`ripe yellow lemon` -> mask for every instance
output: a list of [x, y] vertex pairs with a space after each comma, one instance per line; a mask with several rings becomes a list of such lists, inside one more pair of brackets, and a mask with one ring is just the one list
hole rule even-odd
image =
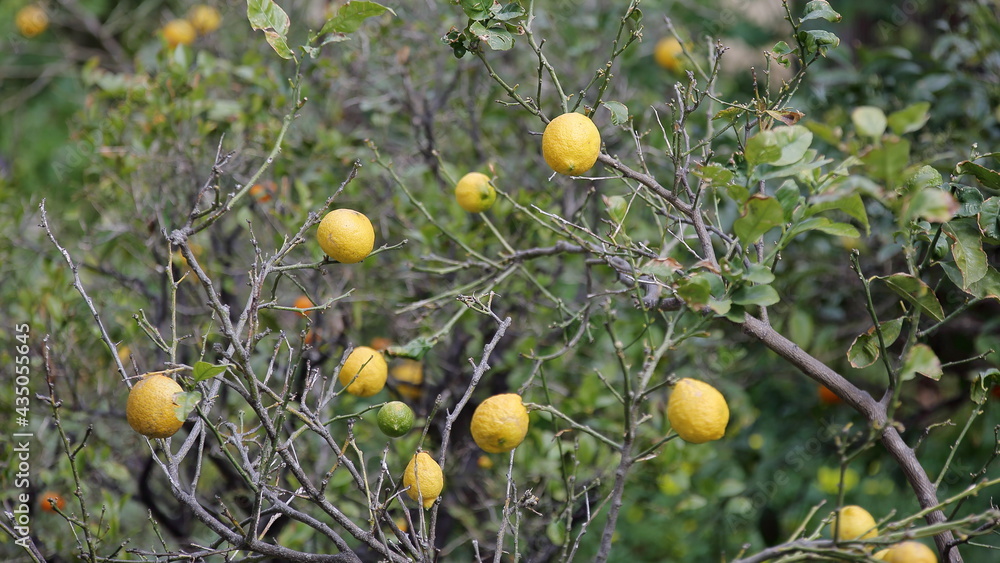
[[681, 438], [690, 443], [698, 444], [723, 438], [729, 418], [729, 409], [725, 399], [721, 393], [709, 384], [695, 379], [683, 378], [675, 386], [668, 401], [667, 416], [671, 426]]
[[397, 365], [392, 368], [390, 374], [397, 383], [396, 388], [400, 395], [409, 399], [414, 400], [419, 399], [422, 393], [423, 371], [422, 362], [410, 359], [404, 359]]
[[481, 403], [476, 409], [473, 415], [470, 428], [473, 439], [480, 448], [489, 453], [502, 453], [512, 450], [522, 442], [527, 433], [529, 422], [528, 413], [519, 394], [507, 393], [492, 396]]
[[673, 72], [679, 71], [683, 66], [683, 62], [681, 56], [683, 52], [683, 48], [680, 42], [674, 37], [666, 37], [659, 40], [654, 48], [654, 58], [657, 64]]
[[35, 4], [31, 4], [22, 8], [16, 13], [15, 20], [15, 24], [19, 32], [26, 38], [32, 38], [44, 32], [47, 28], [49, 23], [49, 19], [44, 9]]
[[336, 209], [326, 214], [319, 224], [317, 235], [317, 240], [321, 248], [329, 257], [342, 263], [356, 263], [361, 261], [370, 254], [374, 247], [375, 232], [369, 219], [362, 213], [349, 209]]
[[179, 45], [190, 45], [195, 41], [197, 34], [195, 27], [185, 19], [176, 19], [167, 23], [162, 30], [162, 34], [170, 49], [173, 49]]
[[212, 32], [216, 30], [220, 27], [221, 19], [221, 15], [218, 10], [213, 7], [202, 4], [192, 6], [188, 13], [187, 19], [200, 35], [204, 35]]
[[383, 389], [387, 378], [387, 365], [381, 353], [375, 349], [365, 346], [360, 346], [353, 349], [342, 367], [338, 377], [340, 383], [345, 386], [348, 393], [362, 397], [370, 397]]
[[905, 541], [881, 552], [882, 556], [880, 560], [890, 563], [937, 563], [938, 559], [934, 551], [924, 544], [914, 541]]
[[376, 416], [378, 428], [389, 437], [400, 437], [409, 432], [413, 425], [415, 420], [415, 415], [412, 409], [407, 405], [400, 401], [391, 401], [382, 406]]
[[175, 410], [178, 405], [174, 401], [175, 395], [184, 391], [172, 378], [159, 374], [153, 374], [143, 378], [132, 387], [127, 400], [126, 415], [129, 424], [136, 432], [151, 438], [166, 438], [171, 436], [181, 428], [183, 421], [178, 419]]
[[490, 178], [484, 174], [477, 172], [472, 172], [465, 175], [460, 179], [455, 188], [455, 196], [458, 203], [463, 209], [471, 213], [479, 213], [488, 210], [494, 203], [496, 199], [496, 191], [490, 182]]
[[601, 146], [601, 138], [599, 130], [589, 117], [570, 111], [551, 120], [544, 130], [542, 140], [542, 154], [547, 164], [556, 172], [566, 175], [580, 175], [591, 169], [597, 161]]
[[407, 493], [410, 498], [423, 504], [424, 508], [430, 508], [443, 490], [443, 472], [438, 463], [427, 452], [419, 452], [413, 456], [404, 471], [403, 483], [404, 487], [408, 487]]
[[874, 518], [868, 511], [858, 505], [849, 505], [843, 507], [830, 524], [831, 536], [837, 529], [837, 541], [845, 541], [863, 539], [869, 539], [877, 536], [878, 532]]

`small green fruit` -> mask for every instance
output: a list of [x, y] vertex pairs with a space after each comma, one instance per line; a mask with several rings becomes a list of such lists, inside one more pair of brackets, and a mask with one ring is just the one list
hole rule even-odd
[[413, 410], [407, 405], [400, 401], [393, 401], [387, 403], [381, 407], [377, 414], [377, 423], [380, 430], [389, 437], [399, 437], [405, 435], [412, 427], [415, 420], [415, 416]]

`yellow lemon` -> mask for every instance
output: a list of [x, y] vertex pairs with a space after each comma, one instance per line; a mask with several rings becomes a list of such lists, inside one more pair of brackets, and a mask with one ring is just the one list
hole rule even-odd
[[473, 439], [480, 448], [489, 453], [502, 453], [512, 450], [522, 442], [528, 430], [529, 420], [527, 409], [523, 405], [521, 397], [515, 393], [494, 395], [482, 402], [476, 409], [473, 415], [470, 428]]
[[200, 4], [192, 7], [188, 12], [187, 19], [200, 35], [204, 35], [212, 32], [216, 30], [220, 27], [221, 19], [221, 15], [218, 10], [213, 7], [204, 4]]
[[397, 365], [392, 368], [390, 374], [397, 383], [395, 388], [401, 396], [414, 400], [419, 399], [422, 393], [423, 371], [422, 362], [410, 359], [404, 359]]
[[837, 529], [837, 541], [844, 541], [875, 538], [878, 532], [874, 518], [868, 511], [858, 505], [849, 505], [843, 507], [830, 524], [831, 536]]
[[419, 452], [413, 456], [404, 471], [403, 483], [404, 487], [408, 487], [407, 493], [410, 498], [423, 504], [424, 508], [430, 508], [443, 490], [443, 472], [438, 463], [426, 452]]
[[362, 213], [349, 209], [336, 209], [326, 214], [319, 224], [317, 235], [317, 240], [321, 248], [329, 257], [342, 263], [356, 263], [361, 261], [370, 254], [374, 247], [375, 232], [369, 219]]
[[877, 552], [873, 555], [873, 558], [880, 561], [886, 561], [890, 550], [888, 549], [884, 549]]
[[15, 20], [15, 24], [19, 32], [26, 38], [31, 38], [41, 34], [47, 29], [49, 23], [49, 19], [44, 9], [35, 4], [31, 4], [22, 8], [16, 13]]
[[496, 199], [496, 191], [490, 182], [490, 178], [484, 174], [477, 172], [472, 172], [463, 176], [455, 187], [455, 196], [458, 203], [463, 209], [471, 213], [479, 213], [488, 210], [494, 203]]
[[192, 24], [186, 20], [182, 19], [176, 19], [167, 23], [162, 30], [162, 34], [170, 49], [173, 49], [179, 45], [190, 45], [195, 41], [197, 34], [196, 30]]
[[542, 138], [542, 154], [547, 164], [556, 172], [566, 175], [580, 175], [591, 169], [597, 161], [601, 146], [601, 138], [599, 130], [589, 117], [570, 111], [551, 120], [544, 130]]
[[181, 428], [183, 421], [178, 419], [176, 413], [177, 405], [174, 400], [176, 394], [184, 392], [182, 388], [171, 378], [161, 374], [153, 374], [143, 378], [132, 387], [127, 400], [126, 415], [128, 423], [136, 432], [151, 438], [166, 438], [171, 436]]
[[657, 64], [673, 72], [677, 72], [683, 68], [683, 62], [681, 58], [683, 52], [683, 48], [680, 42], [674, 37], [666, 37], [659, 40], [654, 47], [654, 58]]
[[340, 383], [345, 386], [348, 393], [362, 397], [370, 397], [383, 389], [387, 378], [387, 365], [381, 353], [375, 349], [365, 346], [360, 346], [353, 349], [340, 371], [338, 378]]
[[892, 546], [888, 550], [884, 550], [884, 554], [881, 560], [891, 563], [937, 563], [938, 559], [934, 551], [924, 544], [914, 541], [906, 541], [899, 544]]
[[681, 438], [690, 443], [698, 444], [723, 438], [729, 418], [729, 409], [725, 399], [721, 393], [709, 384], [695, 379], [683, 378], [675, 386], [668, 401], [667, 416], [671, 426]]

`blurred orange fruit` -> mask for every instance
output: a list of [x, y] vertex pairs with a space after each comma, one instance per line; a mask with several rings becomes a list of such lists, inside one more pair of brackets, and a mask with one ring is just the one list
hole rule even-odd
[[826, 386], [820, 385], [818, 389], [818, 395], [821, 403], [828, 405], [833, 405], [842, 403], [842, 399]]

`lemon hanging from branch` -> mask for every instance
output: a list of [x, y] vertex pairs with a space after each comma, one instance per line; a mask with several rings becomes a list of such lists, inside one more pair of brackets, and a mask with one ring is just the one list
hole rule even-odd
[[569, 112], [552, 119], [544, 130], [542, 140], [542, 154], [547, 164], [556, 172], [566, 175], [582, 175], [593, 167], [600, 153], [601, 139], [599, 130], [590, 118], [580, 113]]

